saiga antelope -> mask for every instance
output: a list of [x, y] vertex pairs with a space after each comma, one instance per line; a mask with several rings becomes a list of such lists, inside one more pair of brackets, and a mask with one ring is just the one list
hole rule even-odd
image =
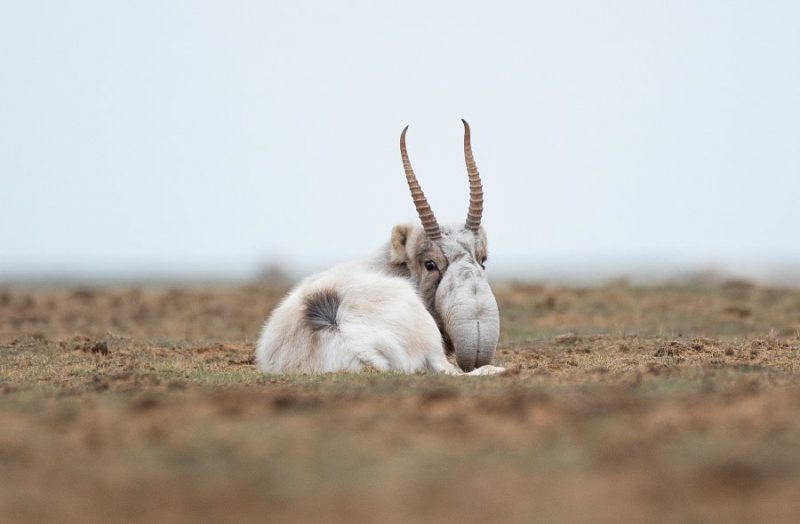
[[[439, 225], [416, 178], [408, 157], [405, 139], [408, 126], [401, 132], [400, 149], [406, 178], [421, 224], [402, 224], [394, 226], [390, 241], [369, 258], [342, 264], [307, 278], [297, 285], [272, 313], [263, 328], [256, 350], [257, 365], [264, 373], [318, 373], [342, 371], [357, 372], [370, 367], [380, 370], [409, 373], [426, 371], [456, 375], [488, 375], [503, 372], [503, 368], [491, 366], [499, 336], [499, 316], [497, 304], [486, 277], [487, 236], [480, 224], [483, 207], [482, 183], [472, 154], [469, 124], [462, 119], [465, 128], [464, 151], [470, 189], [470, 200], [466, 223], [446, 226]], [[453, 353], [460, 370], [446, 358]]]

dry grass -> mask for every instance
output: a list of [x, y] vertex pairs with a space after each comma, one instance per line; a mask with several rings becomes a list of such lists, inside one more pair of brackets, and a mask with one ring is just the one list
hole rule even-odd
[[381, 374], [263, 377], [251, 366], [252, 343], [266, 314], [282, 292], [255, 286], [232, 289], [0, 291], [0, 513], [4, 522], [142, 520], [163, 522], [238, 521], [481, 521], [798, 521], [800, 511], [800, 292], [731, 282], [723, 286], [695, 287], [568, 289], [516, 284], [497, 289], [504, 324], [497, 361], [513, 370], [503, 377], [470, 378]]

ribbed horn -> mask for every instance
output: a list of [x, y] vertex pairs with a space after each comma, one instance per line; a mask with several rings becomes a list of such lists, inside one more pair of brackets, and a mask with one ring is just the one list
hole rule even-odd
[[483, 208], [483, 189], [479, 173], [475, 163], [471, 147], [470, 128], [466, 120], [462, 119], [465, 128], [464, 141], [464, 153], [470, 188], [470, 199], [466, 224], [466, 228], [473, 231], [478, 231], [480, 226]]
[[409, 160], [406, 148], [405, 138], [408, 127], [407, 125], [401, 133], [400, 146], [404, 170], [413, 201], [427, 237], [432, 241], [440, 240], [442, 237], [439, 225], [417, 180]]

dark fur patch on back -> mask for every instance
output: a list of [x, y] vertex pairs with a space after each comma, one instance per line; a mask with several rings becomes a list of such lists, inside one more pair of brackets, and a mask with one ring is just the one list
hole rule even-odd
[[305, 299], [305, 305], [304, 318], [310, 328], [315, 331], [326, 329], [335, 329], [338, 327], [337, 318], [337, 314], [341, 303], [341, 299], [337, 291], [333, 289], [323, 289], [310, 294]]

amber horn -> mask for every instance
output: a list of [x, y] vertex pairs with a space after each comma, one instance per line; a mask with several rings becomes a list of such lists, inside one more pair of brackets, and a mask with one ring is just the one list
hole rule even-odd
[[408, 127], [407, 125], [401, 133], [400, 146], [403, 165], [407, 181], [415, 207], [427, 237], [431, 240], [435, 241], [441, 239], [442, 237], [439, 225], [417, 180], [409, 160], [406, 147], [405, 138]]
[[466, 224], [466, 229], [478, 232], [480, 226], [483, 208], [483, 189], [479, 173], [476, 165], [474, 159], [471, 146], [470, 127], [466, 120], [462, 119], [465, 128], [464, 141], [464, 153], [469, 182], [470, 194], [470, 199]]

